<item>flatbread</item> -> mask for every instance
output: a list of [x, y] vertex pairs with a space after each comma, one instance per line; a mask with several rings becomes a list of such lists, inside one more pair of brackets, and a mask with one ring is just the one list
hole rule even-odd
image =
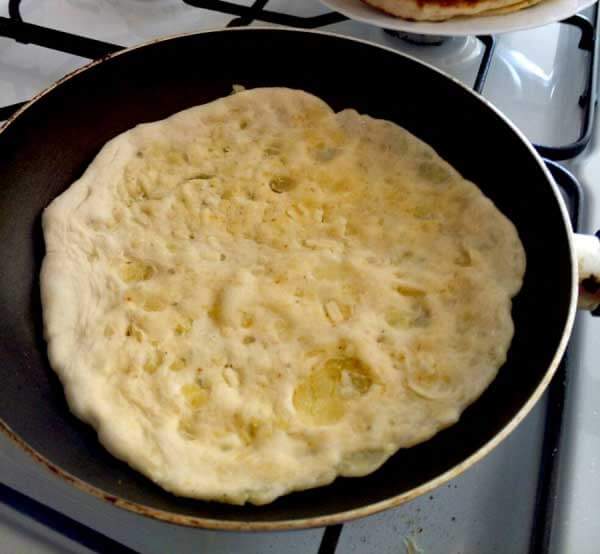
[[423, 21], [443, 21], [459, 16], [474, 16], [497, 15], [512, 13], [537, 4], [543, 0], [412, 0], [361, 0], [364, 2], [388, 14], [408, 20]]
[[485, 16], [489, 16], [500, 15], [510, 13], [524, 9], [535, 5], [541, 2], [543, 0], [523, 0], [506, 6], [500, 7], [486, 11], [479, 15]]
[[176, 495], [233, 503], [266, 503], [288, 492], [329, 484], [337, 475], [362, 476], [375, 470], [398, 449], [418, 444], [459, 419], [460, 413], [484, 391], [505, 360], [513, 332], [511, 298], [521, 286], [526, 258], [515, 228], [476, 187], [461, 176], [424, 143], [395, 124], [345, 110], [336, 114], [322, 100], [303, 92], [279, 87], [246, 91], [180, 112], [162, 121], [137, 126], [107, 143], [80, 179], [46, 208], [42, 222], [47, 249], [40, 278], [49, 361], [62, 381], [71, 412], [94, 427], [102, 444], [113, 454]]

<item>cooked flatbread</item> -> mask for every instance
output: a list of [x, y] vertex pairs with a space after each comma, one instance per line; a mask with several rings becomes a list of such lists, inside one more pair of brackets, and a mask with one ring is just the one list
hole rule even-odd
[[386, 13], [408, 20], [423, 21], [442, 21], [459, 16], [474, 16], [497, 15], [515, 12], [537, 4], [543, 0], [418, 0], [364, 0], [362, 1]]
[[500, 15], [510, 13], [524, 9], [537, 4], [543, 0], [521, 0], [521, 1], [508, 5], [500, 7], [483, 12], [478, 15], [485, 16], [489, 16]]
[[44, 210], [43, 226], [47, 250], [41, 277], [45, 329], [51, 364], [61, 379], [71, 411], [96, 429], [101, 442], [111, 453], [175, 494], [232, 503], [267, 503], [288, 492], [328, 484], [338, 476], [361, 476], [376, 470], [394, 452], [421, 442], [453, 423], [493, 380], [504, 360], [512, 337], [511, 298], [520, 288], [526, 259], [515, 228], [475, 186], [464, 179], [428, 146], [397, 125], [346, 110], [336, 114], [322, 100], [301, 91], [273, 88], [245, 91], [127, 131], [106, 144], [81, 178]]

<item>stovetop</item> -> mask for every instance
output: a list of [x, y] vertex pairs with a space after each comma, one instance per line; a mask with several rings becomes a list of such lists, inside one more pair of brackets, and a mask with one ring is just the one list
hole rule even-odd
[[[0, 23], [0, 106], [26, 101], [41, 89], [87, 61], [86, 57], [99, 57], [106, 47], [138, 44], [156, 37], [235, 25], [264, 25], [283, 24], [355, 36], [394, 48], [436, 66], [469, 85], [478, 84], [484, 95], [509, 116], [534, 143], [549, 146], [570, 145], [589, 132], [591, 113], [585, 108], [594, 104], [585, 100], [590, 85], [590, 57], [594, 48], [593, 13], [537, 29], [492, 37], [452, 37], [439, 46], [425, 46], [412, 44], [380, 29], [350, 20], [329, 11], [316, 1], [270, 0], [228, 2], [219, 0], [131, 0], [125, 3], [114, 0], [13, 0], [5, 3], [4, 14], [13, 16]], [[544, 153], [553, 159], [573, 157], [574, 151]], [[93, 38], [98, 44], [84, 44], [77, 36]], [[43, 32], [39, 27], [63, 32], [62, 36]], [[62, 52], [41, 48], [35, 44], [51, 45]], [[489, 69], [486, 81], [480, 78]], [[389, 76], [392, 86], [397, 77]], [[584, 110], [579, 104], [583, 96]], [[26, 25], [17, 25], [22, 19]]]
[[[600, 479], [595, 465], [600, 457], [600, 425], [590, 406], [600, 406], [600, 377], [595, 370], [591, 333], [600, 329], [587, 315], [579, 316], [568, 364], [562, 367], [548, 393], [513, 434], [483, 460], [444, 487], [396, 509], [338, 527], [289, 533], [229, 534], [171, 526], [116, 509], [69, 486], [43, 470], [0, 436], [0, 482], [11, 488], [0, 488], [0, 551], [73, 552], [104, 551], [247, 553], [400, 553], [416, 547], [428, 553], [460, 553], [593, 552], [600, 539], [600, 532], [582, 507], [582, 500], [600, 499]], [[436, 46], [414, 45], [380, 29], [354, 22], [327, 10], [315, 0], [268, 0], [227, 2], [216, 0], [14, 0], [0, 3], [0, 116], [7, 116], [14, 108], [66, 73], [115, 48], [141, 43], [160, 36], [240, 25], [290, 25], [350, 35], [386, 45], [430, 63], [480, 91], [513, 120], [548, 159], [567, 160], [579, 155], [570, 165], [583, 180], [583, 192], [561, 166], [552, 168], [575, 217], [582, 206], [584, 229], [600, 222], [600, 207], [593, 194], [593, 176], [596, 142], [581, 155], [592, 133], [598, 55], [595, 38], [595, 10], [543, 28], [495, 37], [451, 38]], [[401, 83], [401, 76], [390, 76], [390, 87]], [[577, 479], [576, 466], [588, 480]], [[63, 520], [45, 505], [66, 516]]]

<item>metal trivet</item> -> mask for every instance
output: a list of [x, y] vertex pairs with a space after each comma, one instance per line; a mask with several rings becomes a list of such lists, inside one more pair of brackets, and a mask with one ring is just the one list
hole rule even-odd
[[[586, 86], [579, 99], [579, 104], [583, 112], [583, 122], [581, 134], [574, 142], [559, 146], [534, 145], [543, 157], [553, 160], [563, 160], [572, 158], [582, 152], [591, 138], [597, 99], [597, 85], [599, 64], [598, 57], [599, 41], [596, 37], [596, 31], [599, 27], [600, 11], [597, 6], [593, 20], [580, 15], [575, 15], [559, 23], [577, 27], [581, 33], [579, 48], [590, 53], [590, 60]], [[0, 17], [0, 36], [12, 38], [24, 44], [33, 44], [90, 59], [97, 59], [123, 48], [121, 46], [24, 22], [20, 14], [20, 0], [9, 0], [9, 17]], [[256, 0], [250, 7], [223, 0], [183, 0], [187, 5], [234, 16], [227, 26], [246, 26], [256, 21], [307, 29], [314, 29], [348, 20], [346, 16], [333, 12], [329, 12], [315, 16], [303, 17], [265, 9], [270, 0]], [[476, 92], [482, 92], [493, 56], [495, 41], [493, 36], [477, 36], [484, 44], [484, 50], [473, 87]], [[22, 102], [0, 108], [0, 121], [9, 117], [27, 102]]]

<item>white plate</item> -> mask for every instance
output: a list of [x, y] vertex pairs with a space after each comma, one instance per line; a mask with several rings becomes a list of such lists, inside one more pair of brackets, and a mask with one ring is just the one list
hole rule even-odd
[[536, 5], [513, 13], [491, 16], [456, 17], [443, 22], [421, 22], [404, 20], [384, 13], [367, 5], [360, 0], [320, 0], [328, 7], [350, 18], [382, 28], [426, 35], [462, 36], [496, 34], [522, 30], [541, 26], [564, 19], [593, 4], [596, 0], [544, 0]]

